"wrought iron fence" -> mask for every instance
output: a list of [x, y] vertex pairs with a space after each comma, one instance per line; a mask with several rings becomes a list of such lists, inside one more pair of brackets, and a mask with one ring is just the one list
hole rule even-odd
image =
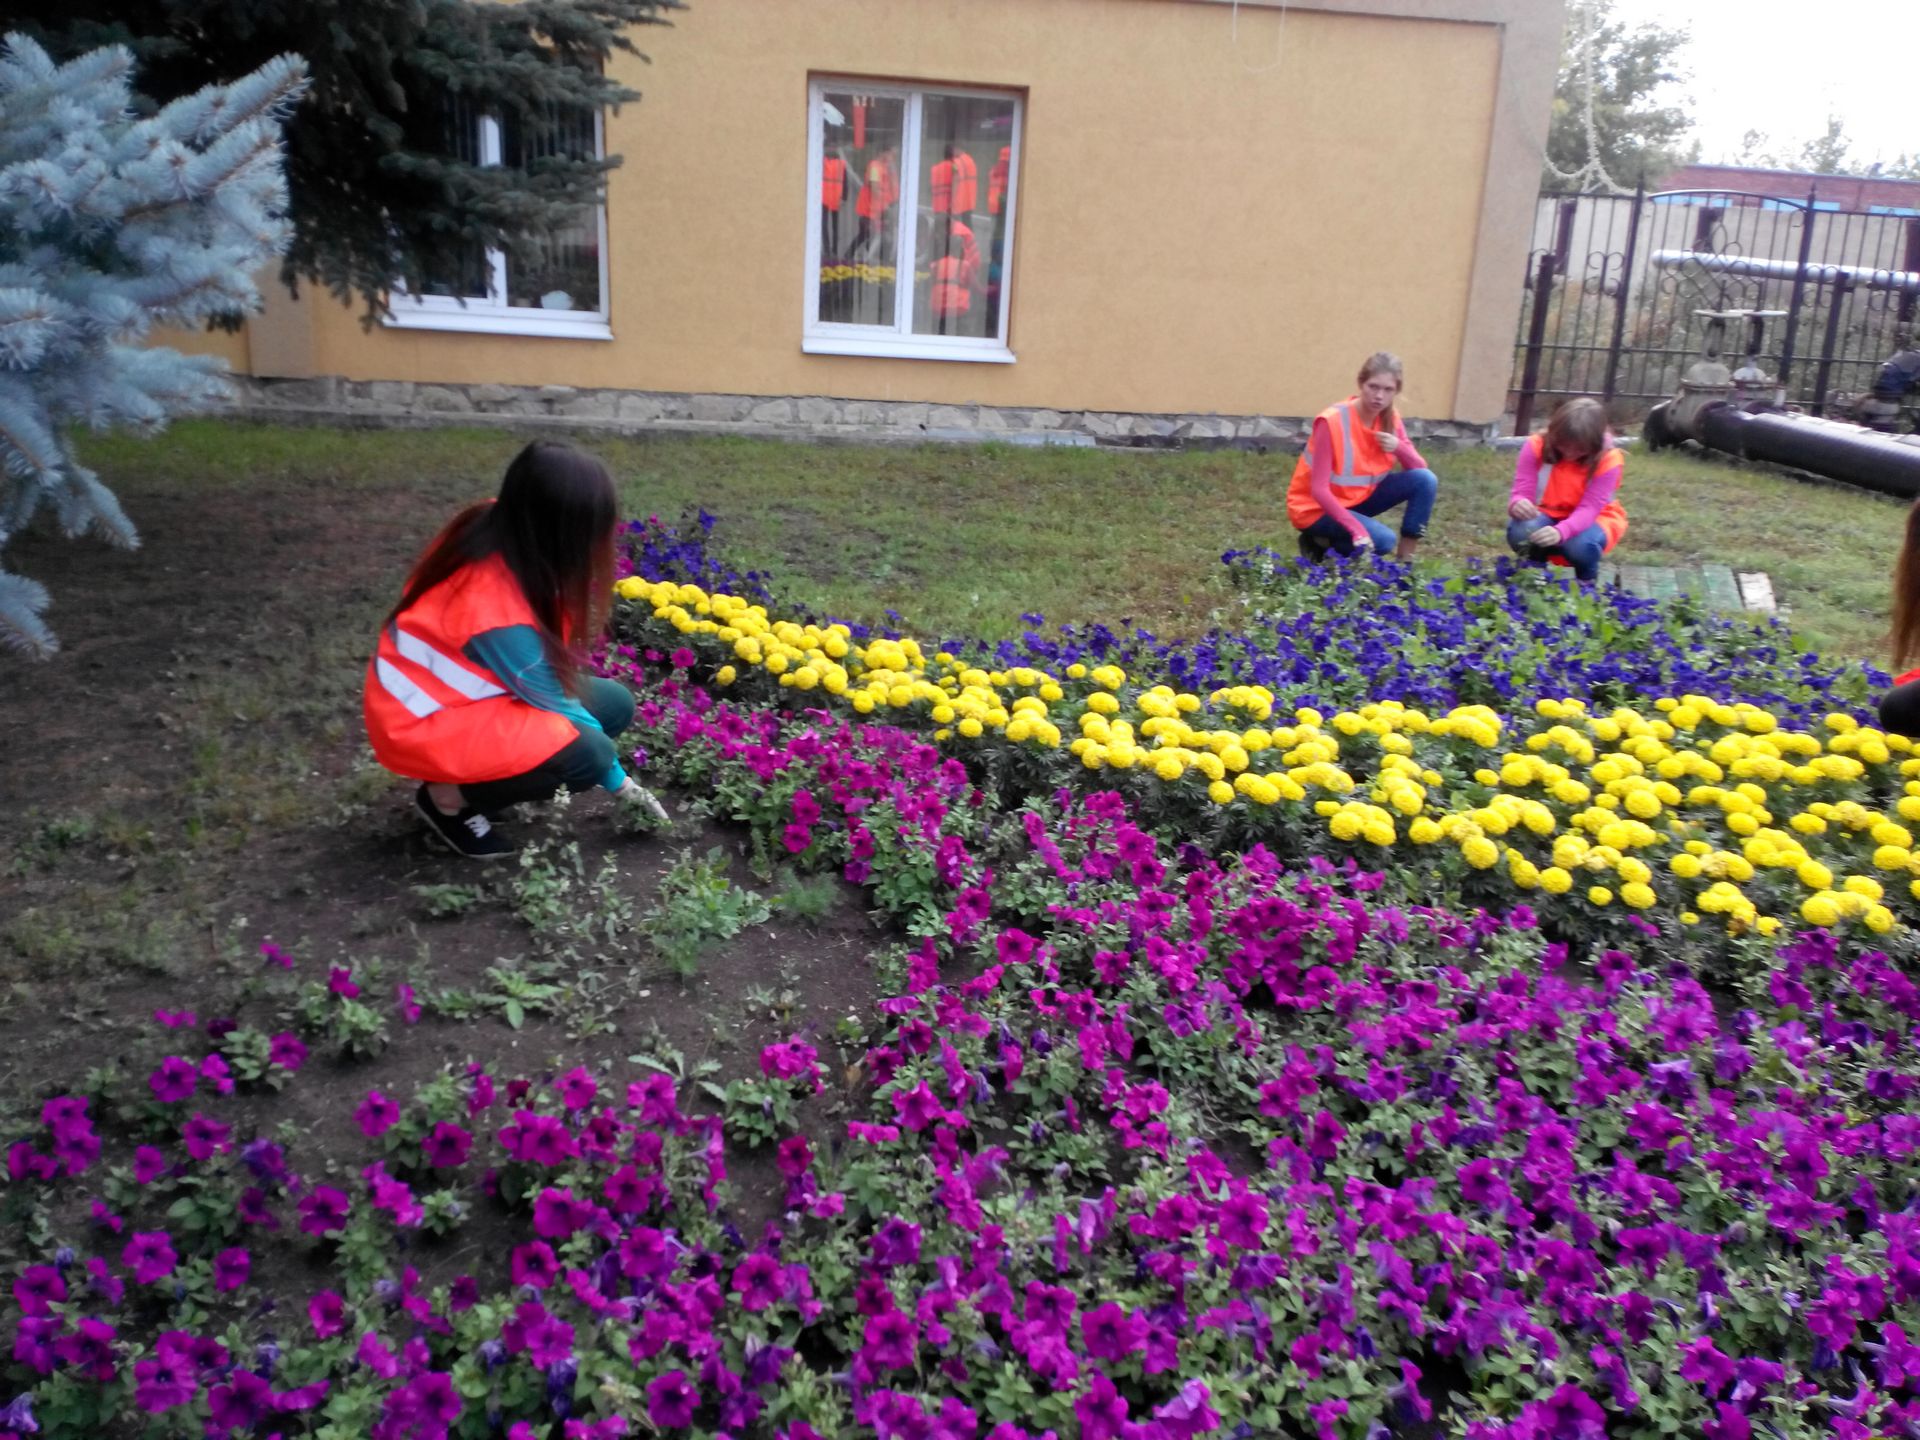
[[1542, 195], [1537, 212], [1509, 399], [1518, 432], [1565, 395], [1595, 395], [1608, 402], [1617, 419], [1632, 419], [1672, 394], [1687, 366], [1698, 357], [1704, 325], [1696, 311], [1738, 309], [1781, 312], [1766, 319], [1756, 361], [1785, 387], [1789, 400], [1819, 414], [1835, 408], [1838, 397], [1868, 390], [1881, 363], [1910, 338], [1920, 301], [1920, 215], [1889, 210], [1844, 211], [1809, 192], [1805, 201], [1725, 190], [1684, 190], [1629, 195]]

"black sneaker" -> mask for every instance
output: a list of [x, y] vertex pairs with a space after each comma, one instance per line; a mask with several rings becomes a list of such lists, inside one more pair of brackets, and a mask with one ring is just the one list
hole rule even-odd
[[470, 806], [463, 807], [457, 814], [449, 815], [439, 810], [428, 796], [423, 784], [415, 793], [415, 806], [436, 836], [456, 853], [473, 860], [495, 860], [511, 856], [515, 850], [494, 829], [486, 816]]

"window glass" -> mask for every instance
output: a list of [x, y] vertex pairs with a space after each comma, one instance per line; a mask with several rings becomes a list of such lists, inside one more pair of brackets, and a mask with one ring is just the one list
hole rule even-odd
[[917, 334], [999, 338], [1000, 296], [1005, 267], [1004, 245], [1007, 180], [1014, 120], [1013, 98], [928, 94], [923, 98], [918, 162], [920, 166], [913, 328]]
[[[535, 239], [517, 245], [507, 256], [507, 302], [510, 306], [556, 310], [601, 310], [599, 207], [582, 208], [572, 220]], [[600, 154], [594, 113], [553, 108], [536, 122], [514, 115], [503, 115], [500, 122], [501, 164], [525, 167], [537, 175], [542, 161], [552, 157], [574, 160], [592, 160]]]
[[821, 111], [823, 142], [819, 195], [820, 240], [819, 317], [823, 322], [894, 326], [902, 170], [906, 100], [831, 90], [825, 94]]

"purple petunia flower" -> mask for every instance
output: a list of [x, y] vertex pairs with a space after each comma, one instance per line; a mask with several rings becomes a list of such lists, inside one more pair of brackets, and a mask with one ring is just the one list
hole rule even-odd
[[655, 1378], [647, 1387], [648, 1417], [655, 1426], [664, 1429], [683, 1429], [691, 1423], [699, 1402], [699, 1393], [684, 1370], [673, 1369]]
[[164, 1232], [141, 1232], [134, 1234], [123, 1248], [120, 1263], [131, 1272], [136, 1282], [142, 1284], [152, 1284], [171, 1275], [177, 1266], [178, 1258], [171, 1244], [170, 1234]]
[[199, 1082], [199, 1071], [195, 1065], [181, 1057], [169, 1056], [164, 1059], [159, 1066], [149, 1077], [149, 1085], [156, 1098], [164, 1104], [181, 1103], [191, 1098]]
[[422, 1143], [424, 1157], [430, 1166], [437, 1169], [452, 1168], [465, 1163], [468, 1158], [473, 1140], [471, 1133], [459, 1125], [444, 1121], [437, 1123]]

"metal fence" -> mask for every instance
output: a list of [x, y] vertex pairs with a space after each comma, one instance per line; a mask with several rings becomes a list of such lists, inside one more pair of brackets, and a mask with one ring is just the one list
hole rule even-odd
[[1701, 310], [1772, 310], [1756, 361], [1780, 380], [1790, 401], [1825, 414], [1840, 395], [1868, 390], [1879, 365], [1910, 335], [1920, 300], [1920, 215], [1883, 211], [1842, 211], [1810, 191], [1805, 201], [1723, 190], [1693, 190], [1625, 195], [1543, 195], [1538, 206], [1509, 399], [1518, 432], [1566, 395], [1599, 395], [1619, 419], [1635, 418], [1672, 393], [1702, 344]]

